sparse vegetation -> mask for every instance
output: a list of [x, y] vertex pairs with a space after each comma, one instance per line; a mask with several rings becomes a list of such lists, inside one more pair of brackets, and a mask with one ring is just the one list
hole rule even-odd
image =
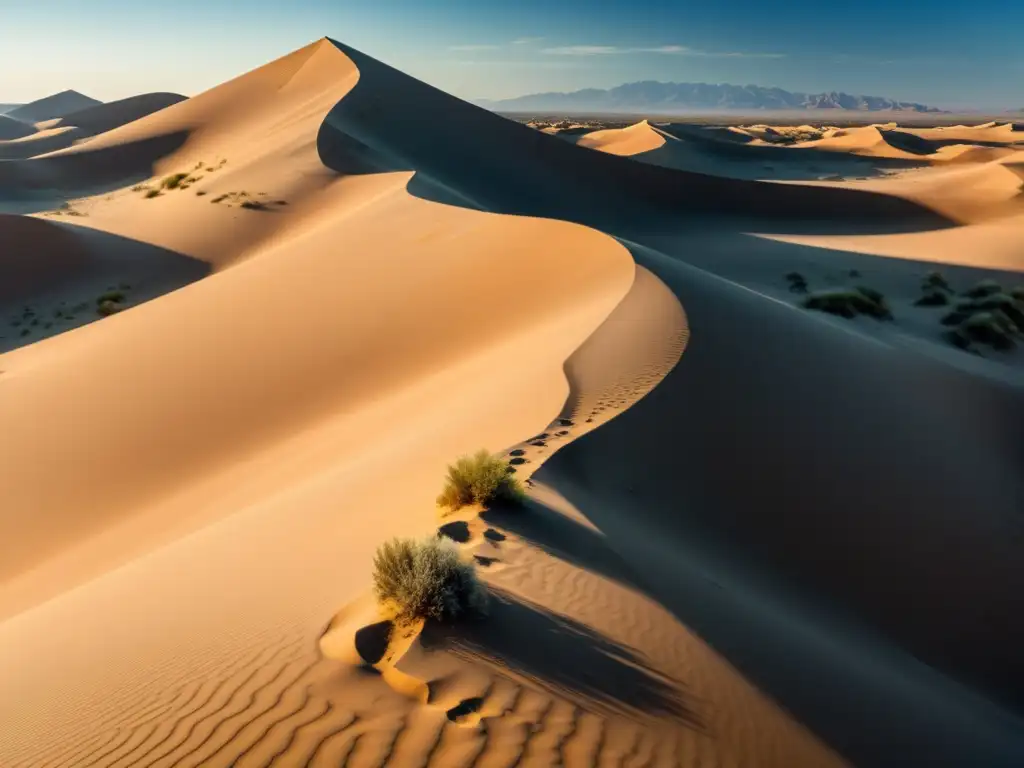
[[945, 338], [956, 347], [970, 350], [972, 343], [984, 344], [999, 350], [1008, 350], [1014, 348], [1018, 340], [1024, 338], [1024, 299], [1012, 293], [1003, 293], [995, 281], [983, 281], [967, 292], [974, 299], [959, 304], [941, 319], [942, 324], [953, 328], [945, 333]]
[[147, 199], [155, 198], [156, 197], [161, 196], [162, 193], [157, 189], [149, 189], [144, 196]]
[[950, 303], [949, 294], [941, 289], [926, 289], [926, 291], [919, 299], [914, 302], [916, 306], [944, 306]]
[[515, 504], [522, 503], [525, 498], [525, 493], [520, 482], [514, 477], [507, 462], [482, 449], [472, 456], [460, 457], [454, 465], [449, 465], [444, 489], [437, 499], [437, 505], [454, 510], [473, 504], [489, 505], [502, 502]]
[[100, 316], [105, 317], [121, 311], [125, 308], [120, 304], [116, 302], [107, 300], [107, 301], [100, 302], [97, 308], [97, 312]]
[[808, 285], [805, 277], [800, 272], [791, 272], [786, 275], [786, 278], [789, 283], [789, 291], [797, 293], [807, 293], [808, 289]]
[[992, 280], [982, 280], [971, 288], [964, 292], [964, 295], [970, 298], [976, 299], [1003, 292], [1001, 286], [996, 282]]
[[959, 331], [973, 341], [988, 345], [998, 350], [1009, 350], [1015, 346], [1014, 336], [1019, 334], [1018, 329], [1004, 314], [997, 312], [983, 312], [973, 315], [961, 324]]
[[101, 304], [106, 301], [117, 302], [121, 302], [124, 300], [125, 296], [123, 292], [119, 290], [110, 290], [98, 296], [96, 300], [97, 304]]
[[936, 289], [946, 291], [953, 291], [945, 277], [940, 272], [934, 271], [930, 271], [925, 276], [922, 282], [922, 290], [927, 291], [930, 289]]
[[455, 544], [447, 539], [430, 538], [421, 540], [394, 539], [381, 545], [374, 556], [373, 584], [377, 600], [397, 624], [404, 624], [429, 619], [446, 622], [482, 614], [486, 611], [487, 596], [485, 588], [478, 579], [473, 565], [462, 560]]
[[824, 312], [852, 319], [858, 315], [867, 315], [880, 320], [892, 320], [892, 314], [882, 294], [874, 289], [863, 287], [852, 289], [834, 289], [817, 292], [807, 297], [802, 304], [805, 308]]
[[204, 190], [197, 190], [195, 194], [197, 195], [195, 196], [204, 196], [208, 194], [208, 192]]
[[253, 210], [266, 210], [267, 206], [263, 203], [259, 201], [253, 200], [245, 200], [241, 203], [240, 207], [244, 209]]
[[161, 187], [165, 189], [172, 190], [178, 188], [188, 177], [189, 173], [175, 173], [164, 178], [161, 182]]

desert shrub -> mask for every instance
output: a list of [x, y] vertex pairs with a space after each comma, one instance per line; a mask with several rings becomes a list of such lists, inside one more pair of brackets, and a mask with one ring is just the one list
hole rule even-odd
[[104, 317], [120, 312], [124, 307], [120, 304], [116, 302], [107, 300], [100, 303], [97, 308], [97, 313]]
[[958, 305], [958, 309], [973, 313], [981, 311], [997, 311], [1006, 315], [1016, 326], [1024, 328], [1024, 301], [1016, 299], [1012, 295], [1001, 293], [994, 293], [975, 300]]
[[881, 293], [869, 288], [859, 287], [855, 289], [837, 289], [821, 291], [811, 295], [802, 303], [805, 308], [829, 313], [848, 318], [852, 318], [860, 314], [866, 315], [879, 319], [891, 319], [892, 315]]
[[161, 183], [161, 186], [166, 189], [177, 189], [187, 178], [189, 173], [175, 173], [164, 178]]
[[798, 272], [790, 272], [785, 276], [789, 284], [789, 288], [791, 292], [802, 293], [807, 293], [807, 282], [804, 276]]
[[932, 288], [926, 289], [925, 294], [913, 303], [918, 306], [941, 306], [948, 305], [950, 300], [948, 293], [942, 290]]
[[925, 276], [922, 282], [922, 289], [927, 291], [929, 289], [936, 289], [948, 291], [952, 290], [947, 280], [940, 272], [934, 271], [929, 271]]
[[455, 464], [448, 467], [445, 487], [437, 499], [438, 505], [454, 510], [475, 503], [486, 505], [498, 502], [521, 503], [525, 495], [521, 485], [511, 472], [508, 463], [501, 459], [493, 456], [484, 448], [472, 456], [459, 457]]
[[160, 190], [156, 189], [149, 189], [144, 196], [147, 200], [161, 195]]
[[482, 614], [486, 609], [487, 596], [485, 588], [478, 579], [473, 565], [462, 560], [455, 544], [447, 539], [430, 538], [421, 540], [405, 539], [394, 539], [381, 545], [374, 556], [373, 586], [377, 600], [398, 624], [424, 619], [432, 619], [446, 622]]
[[211, 200], [211, 203], [217, 204], [228, 198], [230, 196], [227, 194], [223, 194]]
[[240, 207], [245, 209], [254, 210], [265, 210], [266, 206], [262, 203], [258, 201], [252, 200], [246, 200], [241, 203]]
[[1001, 350], [1012, 349], [1015, 345], [1013, 337], [1018, 331], [1015, 325], [1001, 312], [981, 312], [970, 317], [961, 325], [959, 330], [971, 340], [991, 346], [996, 349]]
[[126, 296], [121, 290], [110, 290], [100, 295], [96, 300], [97, 304], [101, 304], [106, 301], [115, 302], [122, 302]]
[[197, 190], [195, 194], [197, 195], [195, 196], [204, 196], [208, 194], [208, 192], [204, 190]]
[[970, 298], [981, 298], [993, 294], [1002, 293], [1002, 288], [998, 283], [992, 280], [982, 280], [971, 288], [964, 292], [964, 295]]

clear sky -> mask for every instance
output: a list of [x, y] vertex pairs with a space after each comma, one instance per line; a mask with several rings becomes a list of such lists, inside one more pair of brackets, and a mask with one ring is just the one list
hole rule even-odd
[[797, 91], [835, 90], [922, 102], [946, 108], [1024, 109], [1024, 0], [778, 0], [501, 0], [60, 0], [0, 0], [0, 102], [28, 101], [69, 87], [105, 101], [155, 89], [192, 95], [326, 35], [345, 42], [438, 87], [465, 98], [503, 98], [541, 91], [604, 88], [642, 79], [776, 86]]

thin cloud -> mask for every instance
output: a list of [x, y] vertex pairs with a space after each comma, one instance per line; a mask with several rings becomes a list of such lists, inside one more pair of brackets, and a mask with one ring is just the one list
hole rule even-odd
[[527, 45], [534, 44], [542, 42], [545, 38], [541, 37], [523, 37], [511, 41], [511, 45]]
[[543, 53], [551, 55], [568, 56], [593, 56], [635, 54], [656, 54], [701, 57], [732, 58], [783, 58], [786, 54], [770, 53], [718, 52], [703, 51], [679, 45], [669, 45], [653, 47], [630, 47], [586, 45], [554, 47], [543, 49]]

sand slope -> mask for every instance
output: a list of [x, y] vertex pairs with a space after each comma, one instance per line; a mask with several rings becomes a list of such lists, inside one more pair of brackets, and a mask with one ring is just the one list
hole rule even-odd
[[[57, 191], [69, 207], [0, 220], [18, 247], [0, 260], [9, 308], [36, 307], [115, 279], [146, 287], [124, 312], [0, 355], [0, 490], [8, 504], [0, 515], [0, 760], [5, 766], [534, 765], [802, 765], [1019, 764], [1021, 720], [992, 701], [1015, 705], [1021, 625], [1012, 601], [1022, 582], [1013, 546], [1021, 474], [1014, 436], [997, 430], [1020, 420], [1020, 389], [988, 375], [999, 362], [981, 359], [977, 375], [890, 348], [856, 326], [819, 318], [709, 274], [744, 260], [744, 269], [782, 275], [803, 252], [793, 237], [944, 237], [975, 198], [942, 207], [929, 194], [743, 180], [636, 162], [627, 151], [669, 139], [651, 126], [598, 138], [613, 154], [575, 146], [458, 101], [327, 38], [202, 94], [50, 154], [0, 165], [0, 189], [24, 201]], [[488, 622], [395, 639], [370, 666], [359, 662], [377, 618], [367, 592], [373, 548], [388, 536], [436, 533], [440, 526], [477, 564], [496, 597]], [[514, 455], [532, 498], [525, 511], [471, 510], [439, 520], [433, 501], [446, 463], [481, 446]], [[1013, 200], [1000, 175], [985, 211]], [[409, 130], [408, 114], [436, 115]]]

